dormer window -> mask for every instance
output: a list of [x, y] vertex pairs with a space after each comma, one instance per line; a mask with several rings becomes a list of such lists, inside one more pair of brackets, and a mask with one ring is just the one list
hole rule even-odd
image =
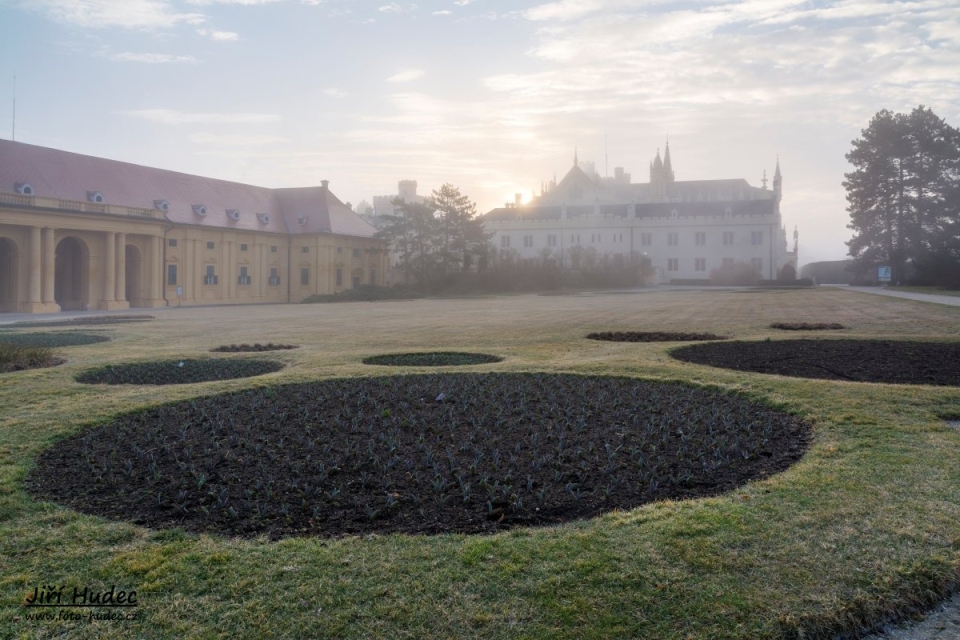
[[30, 196], [35, 195], [34, 188], [29, 183], [25, 182], [19, 182], [15, 183], [15, 191], [21, 194]]
[[154, 205], [156, 209], [164, 211], [169, 211], [170, 206], [168, 201], [164, 199], [154, 200]]
[[192, 205], [193, 212], [199, 216], [207, 216], [207, 209], [205, 205], [200, 204], [198, 205]]
[[732, 208], [728, 206], [729, 207], [726, 207], [724, 211], [724, 215], [728, 216], [732, 215]]
[[257, 216], [258, 220], [263, 224], [267, 224], [270, 222], [270, 218], [269, 214], [265, 213], [258, 213]]
[[105, 202], [105, 197], [101, 192], [97, 191], [88, 191], [87, 194], [88, 200], [95, 203], [101, 203], [101, 204]]
[[298, 224], [302, 225], [306, 224], [307, 220], [307, 218], [304, 214], [299, 214], [297, 218]]
[[230, 219], [235, 220], [239, 220], [240, 218], [240, 211], [236, 209], [229, 209], [225, 211]]

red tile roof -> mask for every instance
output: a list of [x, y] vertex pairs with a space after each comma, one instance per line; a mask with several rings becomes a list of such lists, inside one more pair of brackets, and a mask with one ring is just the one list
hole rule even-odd
[[[0, 139], [0, 191], [14, 191], [16, 183], [30, 183], [36, 196], [82, 201], [88, 201], [88, 192], [95, 191], [103, 194], [105, 203], [145, 209], [156, 209], [155, 201], [165, 200], [170, 204], [165, 216], [172, 223], [288, 234], [327, 233], [371, 238], [377, 230], [355, 214], [325, 187], [272, 189], [175, 172]], [[204, 205], [207, 211], [205, 216], [198, 215], [193, 208]], [[229, 209], [239, 211], [239, 219], [233, 219], [228, 213]]]

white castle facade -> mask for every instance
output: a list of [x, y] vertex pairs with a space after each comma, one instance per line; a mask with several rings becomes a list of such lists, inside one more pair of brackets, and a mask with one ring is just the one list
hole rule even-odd
[[652, 262], [658, 281], [709, 279], [711, 270], [743, 262], [752, 266], [764, 280], [791, 277], [797, 266], [796, 232], [793, 251], [788, 251], [786, 231], [781, 218], [782, 177], [778, 161], [771, 191], [767, 189], [765, 176], [761, 188], [750, 186], [745, 179], [675, 181], [668, 143], [662, 160], [659, 151], [650, 165], [650, 183], [630, 183], [630, 176], [617, 167], [613, 178], [602, 178], [593, 171], [584, 172], [575, 154], [574, 165], [559, 183], [550, 182], [530, 204], [509, 204], [484, 215], [484, 228], [493, 234], [491, 241], [498, 252], [514, 252], [521, 259], [554, 260], [568, 268], [579, 268], [585, 256], [619, 262], [644, 256]]

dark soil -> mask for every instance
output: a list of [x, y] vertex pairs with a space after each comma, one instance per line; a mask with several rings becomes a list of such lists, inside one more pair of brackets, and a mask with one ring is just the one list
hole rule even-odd
[[24, 321], [15, 323], [10, 326], [19, 327], [45, 327], [66, 326], [97, 325], [116, 324], [132, 322], [139, 322], [154, 319], [154, 316], [146, 315], [131, 315], [86, 316], [63, 320], [49, 321]]
[[362, 360], [362, 364], [396, 366], [460, 366], [493, 363], [503, 361], [502, 357], [488, 354], [456, 352], [426, 352], [420, 353], [387, 354], [368, 357]]
[[270, 343], [264, 344], [256, 343], [252, 345], [248, 344], [233, 344], [220, 346], [210, 350], [213, 352], [260, 352], [297, 349], [298, 345], [276, 344]]
[[687, 333], [665, 332], [599, 332], [586, 335], [588, 339], [619, 342], [659, 342], [682, 341], [698, 341], [727, 340], [730, 336], [722, 336], [709, 333]]
[[842, 324], [836, 323], [810, 323], [802, 322], [790, 323], [778, 322], [770, 325], [771, 328], [783, 330], [801, 331], [818, 330], [840, 330], [845, 328]]
[[434, 534], [448, 532], [487, 533], [517, 526], [544, 525], [591, 517], [616, 509], [629, 509], [651, 501], [718, 495], [752, 480], [782, 471], [804, 454], [812, 435], [805, 421], [734, 395], [688, 386], [609, 377], [496, 373], [413, 375], [325, 381], [255, 389], [164, 405], [125, 415], [66, 439], [41, 454], [25, 485], [34, 496], [90, 513], [158, 528], [172, 527], [242, 536], [331, 536], [391, 532]]
[[29, 347], [43, 347], [50, 348], [85, 345], [110, 341], [109, 337], [100, 334], [77, 331], [60, 331], [56, 332], [33, 332], [29, 333], [15, 332], [0, 332], [0, 343]]
[[283, 363], [269, 360], [213, 358], [209, 359], [188, 359], [156, 362], [110, 365], [84, 372], [75, 378], [77, 382], [89, 384], [123, 384], [156, 385], [183, 384], [251, 377], [278, 371], [284, 367]]
[[681, 347], [671, 351], [672, 356], [683, 361], [736, 370], [799, 377], [849, 381], [952, 386], [960, 386], [960, 342], [928, 342], [881, 340], [800, 340], [714, 343]]

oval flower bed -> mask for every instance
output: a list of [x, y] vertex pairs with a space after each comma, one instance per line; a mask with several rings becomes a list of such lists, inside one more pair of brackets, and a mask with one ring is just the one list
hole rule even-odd
[[109, 337], [100, 334], [77, 331], [56, 331], [54, 332], [31, 332], [27, 333], [15, 332], [0, 332], [0, 343], [8, 344], [26, 347], [40, 347], [51, 348], [86, 345], [110, 341]]
[[597, 332], [586, 335], [588, 339], [619, 342], [653, 342], [676, 341], [694, 341], [727, 340], [730, 336], [723, 336], [707, 333], [650, 332]]
[[960, 385], [960, 342], [928, 342], [885, 340], [778, 340], [774, 341], [713, 343], [681, 347], [671, 351], [672, 356], [682, 361], [736, 370], [809, 378], [902, 384]]
[[212, 352], [260, 352], [284, 350], [298, 349], [298, 345], [294, 345], [267, 343], [267, 344], [256, 343], [252, 345], [243, 343], [245, 344], [238, 344], [224, 345], [211, 349]]
[[488, 354], [457, 352], [424, 352], [418, 353], [385, 354], [364, 358], [361, 363], [365, 364], [395, 366], [460, 366], [493, 363], [503, 361], [502, 357]]
[[694, 387], [625, 378], [521, 373], [517, 374], [438, 374], [331, 380], [254, 389], [169, 404], [125, 415], [65, 440], [42, 453], [26, 484], [33, 495], [87, 512], [156, 527], [174, 526], [233, 535], [340, 535], [373, 532], [440, 533], [479, 533], [517, 526], [559, 523], [654, 501], [713, 495], [783, 470], [803, 455], [810, 440], [810, 426], [800, 419], [733, 395]]
[[842, 324], [836, 323], [818, 323], [796, 322], [789, 323], [783, 322], [779, 322], [770, 324], [770, 328], [785, 330], [801, 331], [816, 330], [840, 330], [845, 328]]
[[132, 322], [139, 322], [154, 319], [154, 316], [148, 315], [128, 314], [126, 315], [84, 316], [62, 320], [40, 321], [23, 321], [15, 323], [13, 326], [20, 327], [44, 327], [67, 326], [101, 325], [127, 323]]
[[129, 384], [152, 385], [187, 384], [200, 382], [232, 379], [257, 376], [278, 371], [284, 367], [283, 363], [274, 361], [254, 359], [212, 359], [190, 359], [140, 363], [107, 365], [103, 367], [86, 371], [75, 378], [77, 382], [89, 384]]

